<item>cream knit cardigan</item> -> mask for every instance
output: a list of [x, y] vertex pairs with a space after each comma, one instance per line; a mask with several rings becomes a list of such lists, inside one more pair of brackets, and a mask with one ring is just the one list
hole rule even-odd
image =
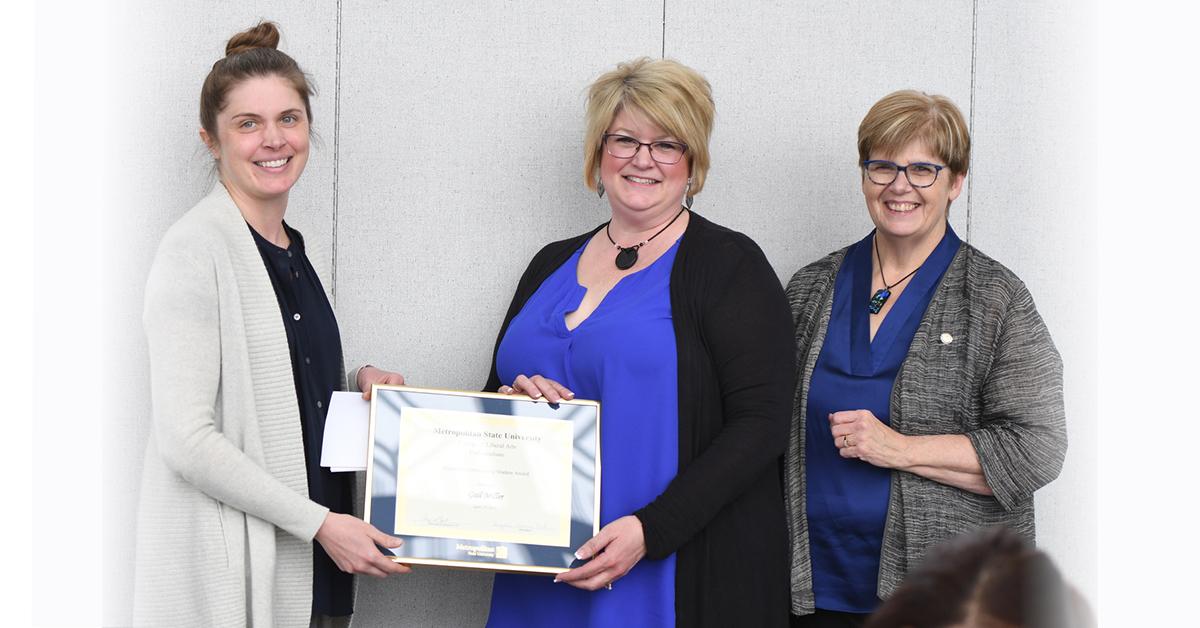
[[157, 252], [146, 287], [144, 319], [150, 354], [153, 425], [145, 460], [137, 534], [134, 623], [139, 626], [170, 627], [307, 626], [310, 622], [312, 586], [312, 541], [328, 510], [308, 499], [304, 452], [287, 338], [273, 287], [246, 222], [221, 184], [169, 229]]

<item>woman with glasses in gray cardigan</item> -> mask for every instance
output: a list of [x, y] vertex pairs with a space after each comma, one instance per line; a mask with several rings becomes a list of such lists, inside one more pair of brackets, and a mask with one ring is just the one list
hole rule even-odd
[[794, 315], [799, 376], [784, 475], [792, 552], [791, 605], [793, 626], [859, 626], [936, 542], [980, 526], [1005, 525], [1027, 539], [1034, 535], [1033, 492], [1059, 475], [1066, 448], [1061, 359], [1026, 287], [1010, 270], [959, 239], [947, 222], [948, 206], [959, 196], [968, 167], [971, 141], [961, 111], [947, 98], [900, 90], [875, 103], [858, 129], [862, 191], [875, 229], [868, 236], [797, 271], [786, 290]]

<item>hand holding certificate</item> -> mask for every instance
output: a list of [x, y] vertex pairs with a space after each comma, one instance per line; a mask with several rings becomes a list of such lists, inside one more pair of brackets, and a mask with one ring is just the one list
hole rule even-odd
[[576, 552], [576, 556], [588, 562], [556, 576], [555, 581], [565, 582], [578, 588], [594, 591], [603, 588], [611, 589], [613, 582], [625, 575], [645, 556], [646, 549], [642, 524], [636, 516], [627, 515], [610, 523]]
[[371, 463], [368, 469], [367, 520], [383, 531], [405, 540], [404, 546], [388, 550], [402, 562], [514, 571], [553, 573], [564, 572], [576, 561], [574, 550], [598, 532], [599, 474], [599, 404], [591, 401], [535, 402], [527, 398], [494, 394], [440, 391], [392, 386], [375, 386], [371, 406]]

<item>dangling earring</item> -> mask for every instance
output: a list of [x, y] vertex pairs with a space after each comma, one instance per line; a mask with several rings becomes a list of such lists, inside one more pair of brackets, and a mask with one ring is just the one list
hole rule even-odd
[[690, 194], [690, 190], [692, 183], [692, 179], [690, 176], [687, 181], [687, 187], [685, 191], [685, 199], [683, 205], [685, 209], [690, 210], [694, 201], [694, 197]]
[[598, 178], [596, 184], [598, 197], [603, 199], [605, 192], [604, 183]]

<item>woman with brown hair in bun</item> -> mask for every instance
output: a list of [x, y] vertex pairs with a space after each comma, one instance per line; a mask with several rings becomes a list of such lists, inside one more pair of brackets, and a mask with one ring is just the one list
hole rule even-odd
[[302, 235], [284, 221], [289, 192], [304, 170], [309, 151], [312, 88], [294, 59], [276, 49], [280, 35], [275, 24], [264, 22], [229, 39], [225, 56], [214, 64], [201, 89], [201, 137], [216, 161], [219, 185], [169, 229], [159, 247], [146, 287], [144, 317], [150, 357], [153, 427], [146, 454], [139, 516], [134, 624], [149, 626], [345, 626], [353, 609], [353, 572], [382, 577], [410, 570], [385, 558], [375, 544], [395, 548], [400, 542], [352, 515], [353, 476], [320, 468], [321, 443], [330, 397], [349, 381], [366, 391], [372, 383], [404, 383], [401, 375], [367, 366], [346, 378], [337, 323], [318, 270], [324, 255], [307, 256]]

